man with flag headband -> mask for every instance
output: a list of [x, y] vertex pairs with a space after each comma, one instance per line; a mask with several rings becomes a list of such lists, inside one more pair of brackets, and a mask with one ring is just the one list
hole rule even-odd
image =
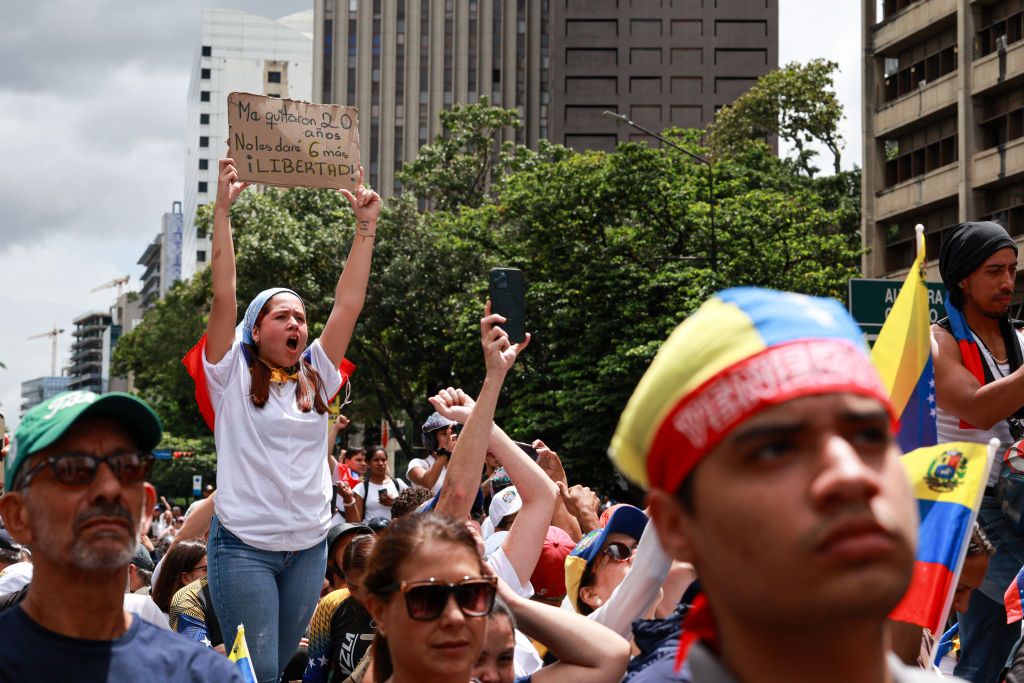
[[758, 289], [728, 289], [712, 297], [670, 335], [633, 393], [611, 442], [610, 457], [628, 478], [646, 488], [653, 522], [667, 554], [695, 565], [702, 587], [683, 623], [677, 663], [688, 660], [693, 682], [708, 681], [934, 680], [924, 671], [908, 668], [887, 652], [886, 617], [907, 590], [914, 566], [917, 517], [910, 487], [894, 437], [897, 419], [856, 324], [836, 301]]
[[[1018, 256], [1016, 243], [1001, 226], [992, 222], [965, 222], [950, 231], [942, 243], [939, 262], [940, 273], [947, 290], [947, 317], [932, 327], [939, 442], [962, 441], [985, 443], [996, 437], [1003, 444], [1000, 453], [1024, 435], [1020, 420], [1024, 417], [1024, 336], [1008, 315], [1014, 290]], [[972, 595], [968, 611], [959, 617], [962, 655], [956, 669], [957, 675], [982, 683], [995, 680], [1020, 632], [1019, 625], [1007, 625], [1002, 596], [1024, 562], [1024, 538], [1012, 529], [1000, 510], [996, 489], [1000, 473], [999, 463], [993, 465], [977, 520], [997, 550], [981, 588]]]

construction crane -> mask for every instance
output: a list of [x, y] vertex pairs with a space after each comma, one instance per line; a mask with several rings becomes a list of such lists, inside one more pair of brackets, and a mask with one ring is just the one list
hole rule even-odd
[[51, 371], [51, 376], [56, 376], [57, 344], [57, 338], [59, 334], [64, 332], [64, 329], [58, 329], [55, 323], [52, 330], [47, 332], [28, 337], [29, 340], [48, 336], [52, 337], [52, 348]]
[[130, 276], [125, 276], [120, 278], [116, 278], [110, 281], [92, 289], [90, 293], [94, 293], [103, 289], [117, 286], [117, 296], [119, 301], [123, 293], [123, 286], [130, 280]]

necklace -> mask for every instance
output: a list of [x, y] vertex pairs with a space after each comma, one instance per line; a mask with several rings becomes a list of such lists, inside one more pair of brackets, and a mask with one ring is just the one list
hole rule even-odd
[[999, 365], [1005, 365], [1009, 362], [1008, 355], [1006, 359], [998, 360], [985, 343], [979, 336], [975, 335], [988, 355], [992, 360], [996, 370], [1001, 378], [1006, 377]]

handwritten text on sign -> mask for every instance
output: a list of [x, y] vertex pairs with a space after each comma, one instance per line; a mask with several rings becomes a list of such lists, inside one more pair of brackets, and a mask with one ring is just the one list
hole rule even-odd
[[229, 152], [234, 161], [241, 181], [286, 187], [335, 188], [353, 189], [358, 185], [360, 162], [357, 112], [356, 108], [337, 105], [325, 105], [232, 91], [228, 96]]

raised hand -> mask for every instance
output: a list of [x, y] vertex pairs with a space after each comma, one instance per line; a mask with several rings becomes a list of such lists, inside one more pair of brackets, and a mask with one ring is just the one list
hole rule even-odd
[[248, 183], [238, 182], [238, 174], [233, 159], [226, 157], [219, 160], [219, 168], [218, 185], [216, 205], [225, 209], [229, 208], [243, 190], [248, 187]]
[[562, 464], [556, 453], [544, 444], [541, 440], [537, 439], [531, 444], [538, 454], [537, 463], [540, 468], [547, 474], [552, 481], [567, 483], [566, 475]]
[[476, 402], [461, 389], [449, 387], [442, 390], [434, 396], [427, 399], [439, 414], [448, 419], [465, 425]]
[[491, 301], [486, 302], [484, 316], [480, 321], [482, 341], [485, 359], [485, 365], [488, 373], [499, 373], [503, 375], [511, 368], [520, 352], [527, 347], [532, 336], [527, 332], [524, 342], [511, 344], [506, 331], [496, 325], [507, 320], [499, 314], [492, 314]]
[[340, 481], [336, 483], [336, 489], [341, 496], [344, 503], [347, 506], [351, 505], [355, 499], [355, 495], [348, 483], [345, 481]]
[[599, 520], [598, 511], [600, 507], [600, 499], [588, 487], [577, 485], [568, 488], [564, 482], [556, 482], [561, 497], [567, 510], [579, 521], [582, 532], [586, 533], [599, 526]]
[[381, 201], [379, 195], [365, 186], [363, 182], [364, 171], [360, 166], [359, 177], [359, 182], [354, 194], [345, 188], [338, 191], [346, 197], [352, 207], [357, 220], [356, 234], [371, 238], [376, 233], [376, 224], [379, 214]]

